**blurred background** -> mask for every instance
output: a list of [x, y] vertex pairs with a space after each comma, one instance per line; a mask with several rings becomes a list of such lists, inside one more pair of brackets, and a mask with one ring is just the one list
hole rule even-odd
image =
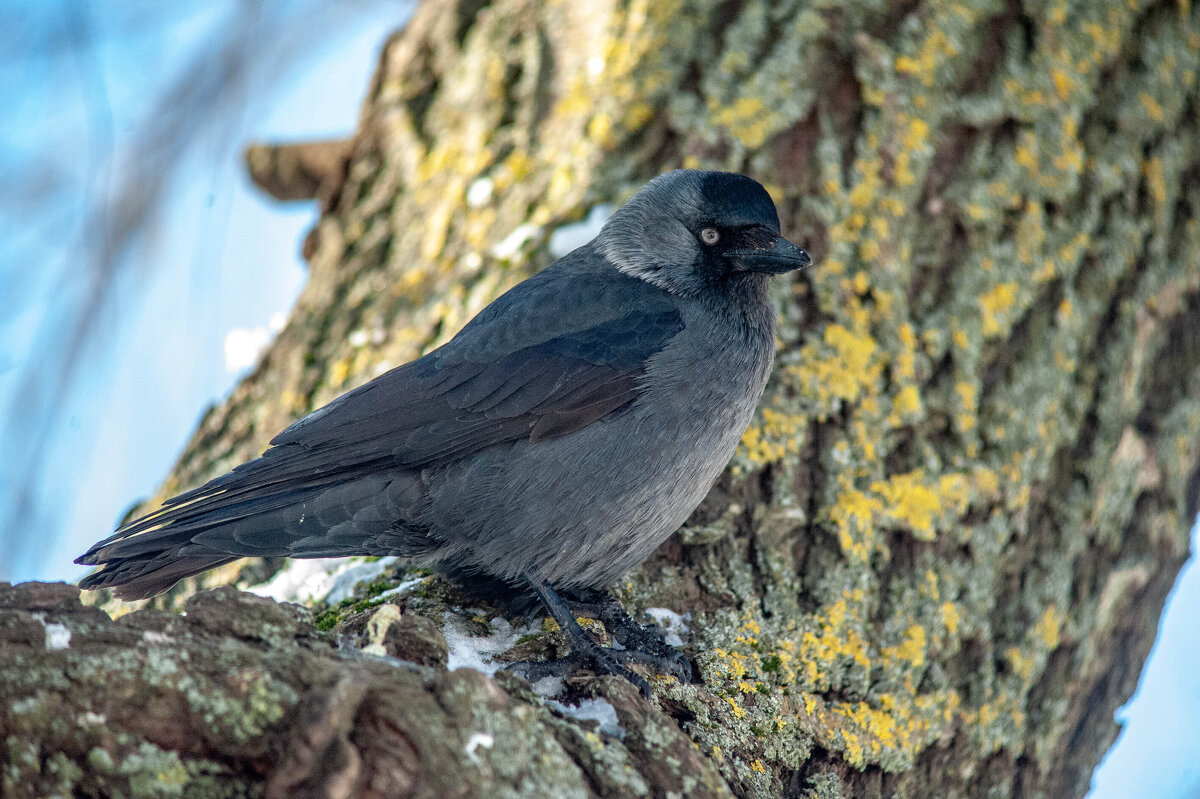
[[[130, 505], [155, 491], [205, 410], [227, 394], [281, 326], [306, 277], [299, 244], [316, 217], [315, 202], [282, 204], [251, 186], [241, 156], [247, 143], [336, 138], [351, 134], [383, 40], [406, 21], [412, 4], [398, 0], [219, 0], [202, 4], [0, 0], [0, 258], [0, 510], [0, 580], [76, 580], [84, 571], [70, 562], [93, 541], [108, 534]], [[1117, 714], [1126, 729], [1094, 777], [1092, 797], [1200, 797], [1200, 641], [1191, 622], [1200, 612], [1200, 573], [1195, 564], [1200, 528], [1193, 528], [1191, 559], [1176, 583], [1136, 697]]]

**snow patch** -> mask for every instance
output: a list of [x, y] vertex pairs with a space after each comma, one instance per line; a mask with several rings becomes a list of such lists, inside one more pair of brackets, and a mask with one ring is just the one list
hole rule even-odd
[[423, 583], [431, 577], [426, 576], [411, 579], [403, 582], [394, 588], [388, 589], [376, 595], [376, 598], [382, 599], [407, 592], [418, 585]]
[[551, 255], [558, 259], [595, 238], [614, 211], [612, 204], [600, 204], [592, 208], [584, 220], [557, 228], [550, 236], [548, 248]]
[[682, 646], [684, 642], [682, 636], [687, 635], [690, 629], [685, 617], [669, 609], [657, 608], [648, 608], [644, 611], [665, 633], [665, 642], [672, 646]]
[[226, 372], [235, 373], [255, 365], [260, 355], [269, 343], [271, 338], [271, 332], [264, 326], [252, 328], [234, 328], [228, 331], [224, 340], [224, 358]]
[[142, 640], [148, 644], [156, 645], [166, 643], [172, 641], [172, 637], [164, 633], [152, 630], [145, 630], [142, 635]]
[[593, 720], [599, 722], [599, 732], [623, 740], [626, 734], [620, 724], [614, 707], [607, 699], [599, 698], [582, 700], [577, 706], [571, 706], [552, 700], [546, 700], [568, 716], [581, 720]]
[[526, 223], [517, 227], [505, 238], [493, 246], [492, 253], [496, 258], [503, 260], [511, 260], [520, 253], [528, 242], [540, 235], [541, 227]]
[[487, 749], [491, 749], [494, 744], [494, 735], [487, 733], [478, 732], [472, 734], [463, 748], [468, 757], [478, 766], [481, 762], [479, 757], [475, 752], [481, 747]]
[[478, 179], [471, 183], [467, 190], [466, 199], [468, 206], [475, 208], [479, 208], [489, 203], [493, 196], [494, 184], [493, 180], [486, 177]]
[[504, 664], [494, 662], [494, 657], [508, 650], [524, 635], [534, 632], [532, 624], [516, 629], [505, 619], [497, 617], [488, 622], [490, 634], [485, 636], [471, 636], [452, 615], [448, 613], [443, 616], [443, 634], [448, 646], [447, 668], [452, 671], [461, 668], [472, 668], [488, 676], [494, 675]]
[[45, 651], [56, 651], [69, 648], [71, 639], [71, 632], [64, 624], [53, 622], [47, 622], [42, 614], [33, 614], [45, 629]]
[[333, 605], [351, 596], [356, 583], [372, 580], [395, 562], [395, 557], [386, 557], [366, 562], [361, 558], [335, 558], [290, 560], [284, 568], [265, 583], [245, 588], [248, 592], [282, 602], [305, 603], [322, 599]]
[[235, 327], [227, 332], [224, 341], [224, 357], [226, 372], [235, 373], [255, 365], [264, 349], [268, 346], [275, 334], [285, 326], [287, 318], [283, 312], [277, 311], [270, 316], [268, 325], [252, 327]]
[[565, 681], [563, 677], [553, 676], [548, 676], [540, 679], [533, 683], [532, 687], [535, 692], [544, 698], [550, 699], [561, 694], [565, 686]]

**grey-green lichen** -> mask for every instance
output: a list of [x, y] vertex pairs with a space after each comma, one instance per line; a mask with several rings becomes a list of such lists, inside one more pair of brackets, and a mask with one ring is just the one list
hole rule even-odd
[[[401, 795], [412, 787], [431, 795], [588, 797], [601, 785], [608, 796], [725, 796], [724, 784], [670, 719], [647, 705], [625, 681], [608, 678], [589, 687], [593, 695], [612, 703], [629, 733], [622, 742], [546, 703], [518, 678], [504, 674], [492, 679], [470, 669], [446, 673], [444, 654], [423, 667], [406, 661], [405, 638], [384, 637], [384, 657], [360, 654], [372, 627], [360, 617], [379, 613], [378, 606], [347, 621], [336, 636], [322, 636], [299, 609], [225, 588], [192, 597], [186, 617], [145, 610], [113, 621], [78, 603], [78, 591], [66, 585], [0, 585], [0, 729], [5, 758], [0, 778], [4, 795], [92, 795], [140, 797], [291, 796], [298, 790], [337, 791], [388, 785], [388, 795]], [[73, 648], [50, 651], [27, 635], [43, 613], [72, 631]], [[387, 604], [394, 625], [425, 636], [437, 630], [405, 622], [431, 599], [407, 593], [403, 606]], [[37, 610], [38, 600], [52, 595], [54, 610]], [[460, 611], [463, 622], [482, 611]], [[283, 619], [293, 619], [285, 637]], [[273, 629], [265, 638], [254, 629]]]
[[[182, 797], [191, 776], [188, 768], [175, 751], [165, 751], [144, 740], [116, 762], [108, 750], [101, 748], [91, 749], [86, 760], [89, 772], [88, 777], [99, 789], [118, 797], [126, 792], [120, 786], [127, 786], [128, 797]], [[82, 777], [82, 773], [75, 773], [76, 780]]]

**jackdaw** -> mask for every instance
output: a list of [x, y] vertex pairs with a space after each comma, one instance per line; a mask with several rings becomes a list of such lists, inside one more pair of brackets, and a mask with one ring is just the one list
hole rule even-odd
[[[637, 662], [690, 678], [690, 661], [664, 644], [659, 631], [633, 623], [604, 589], [624, 572], [642, 562], [701, 502], [735, 450], [761, 395], [773, 360], [775, 312], [767, 294], [768, 278], [810, 264], [806, 252], [782, 237], [776, 209], [764, 187], [744, 175], [679, 169], [651, 180], [608, 220], [596, 237], [504, 294], [478, 314], [450, 342], [343, 395], [284, 429], [260, 457], [168, 501], [158, 510], [125, 524], [75, 561], [103, 567], [80, 581], [87, 590], [111, 586], [124, 599], [148, 598], [184, 578], [246, 556], [326, 557], [359, 555], [398, 556], [431, 566], [466, 587], [490, 585], [514, 595], [535, 595], [568, 636], [574, 659], [629, 678], [645, 691], [647, 683], [625, 667]], [[576, 622], [571, 607], [593, 609], [626, 649], [601, 648]], [[552, 673], [553, 666], [524, 665], [527, 676]]]

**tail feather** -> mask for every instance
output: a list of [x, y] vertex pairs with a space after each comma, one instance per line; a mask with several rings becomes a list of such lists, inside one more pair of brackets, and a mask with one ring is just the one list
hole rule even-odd
[[[158, 510], [122, 526], [111, 536], [93, 546], [75, 562], [102, 567], [79, 583], [84, 589], [113, 588], [121, 599], [143, 599], [167, 590], [177, 581], [243, 557], [266, 556], [315, 557], [394, 554], [421, 528], [404, 520], [418, 517], [425, 498], [419, 474], [397, 471], [385, 474], [365, 475], [325, 474], [284, 482], [267, 479], [255, 486], [229, 482], [228, 475], [190, 493], [190, 502], [173, 501]], [[251, 477], [254, 471], [246, 470], [241, 477]]]
[[165, 592], [182, 579], [213, 569], [231, 562], [238, 558], [223, 554], [215, 554], [204, 556], [181, 556], [177, 548], [142, 557], [126, 558], [106, 563], [100, 570], [86, 576], [78, 583], [82, 589], [92, 590], [111, 587], [118, 598], [125, 600], [146, 599]]
[[311, 496], [354, 480], [358, 474], [282, 474], [262, 457], [231, 472], [186, 493], [167, 500], [161, 508], [124, 524], [109, 537], [93, 545], [83, 557], [88, 558], [113, 543], [172, 526], [178, 533], [188, 528], [196, 531], [294, 505]]

